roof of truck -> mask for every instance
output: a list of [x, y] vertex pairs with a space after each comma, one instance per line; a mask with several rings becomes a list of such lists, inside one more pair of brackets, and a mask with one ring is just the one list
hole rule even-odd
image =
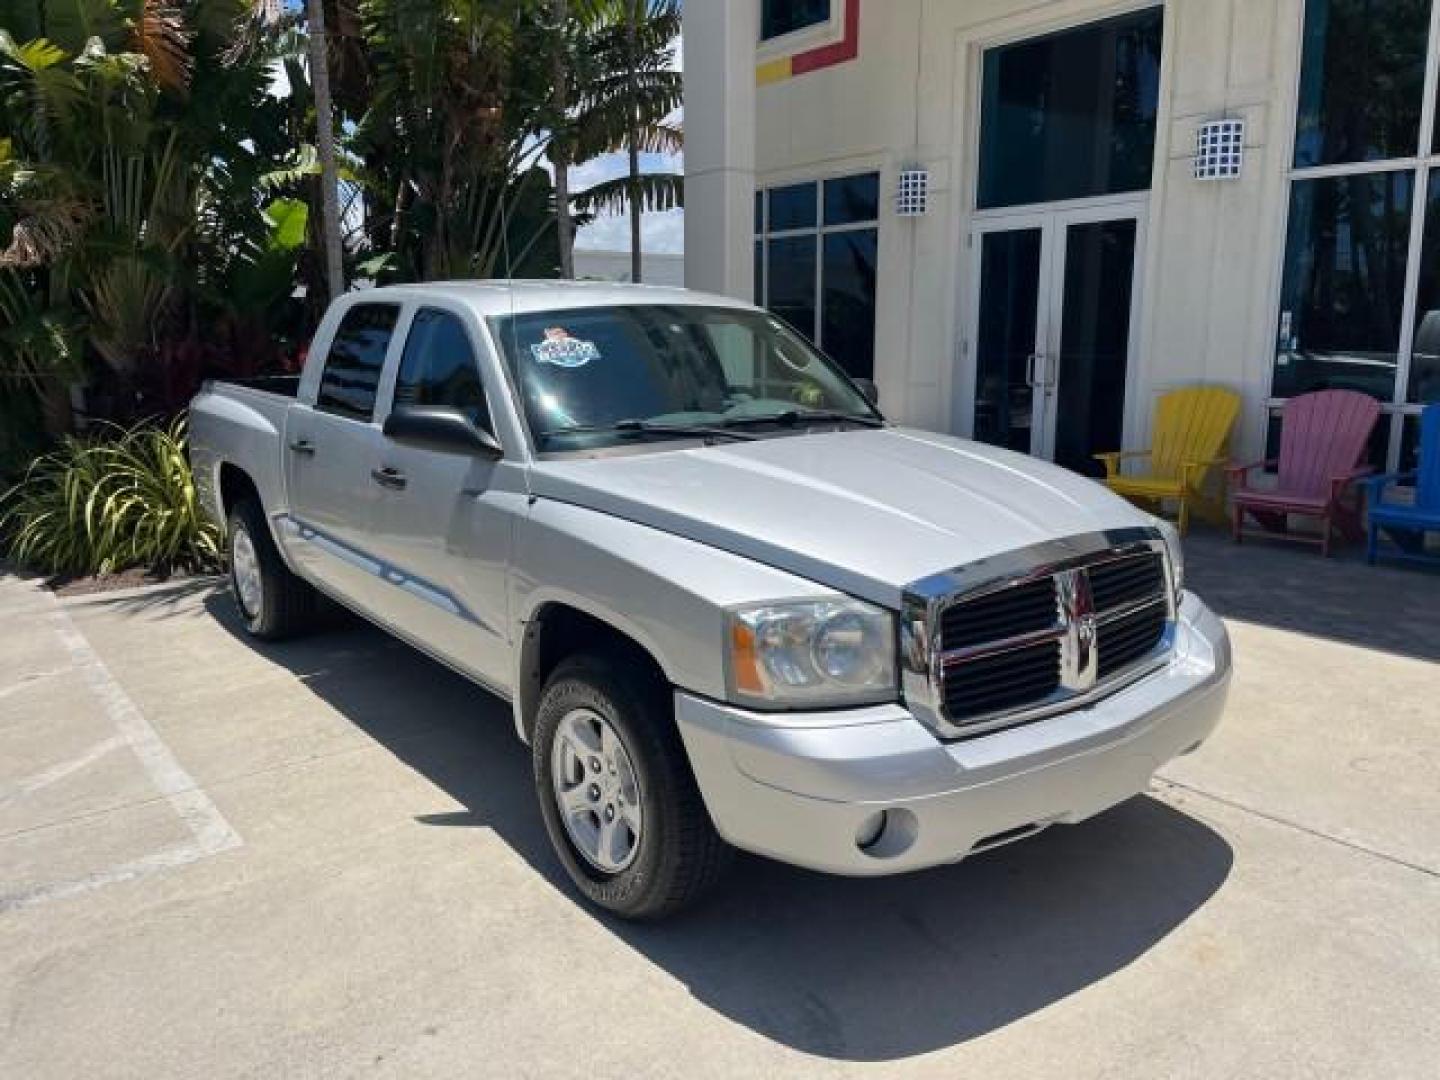
[[678, 288], [590, 281], [512, 280], [494, 279], [443, 281], [387, 286], [350, 293], [347, 299], [392, 297], [401, 298], [445, 297], [469, 303], [484, 317], [541, 311], [593, 307], [648, 304], [715, 306], [746, 308], [753, 306], [729, 297]]

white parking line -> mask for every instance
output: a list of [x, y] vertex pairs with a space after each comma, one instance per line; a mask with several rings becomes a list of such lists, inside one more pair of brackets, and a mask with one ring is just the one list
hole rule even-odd
[[[204, 792], [196, 785], [61, 606], [56, 603], [50, 617], [52, 627], [71, 658], [73, 670], [84, 681], [119, 734], [114, 738], [131, 749], [154, 785], [193, 834], [194, 840], [80, 878], [31, 887], [0, 896], [0, 913], [86, 892], [96, 888], [170, 869], [240, 846], [243, 841]], [[80, 758], [46, 771], [69, 775], [107, 753], [106, 743], [98, 744]], [[35, 783], [35, 776], [20, 784]]]

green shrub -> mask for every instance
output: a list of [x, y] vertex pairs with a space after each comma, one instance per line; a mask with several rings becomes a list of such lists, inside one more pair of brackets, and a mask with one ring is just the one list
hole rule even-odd
[[0, 538], [10, 558], [21, 565], [50, 573], [81, 574], [111, 573], [140, 566], [158, 572], [216, 569], [220, 562], [219, 531], [199, 506], [186, 454], [186, 427], [183, 417], [164, 427], [141, 425], [128, 429], [108, 424], [96, 439], [65, 438], [59, 448], [34, 460], [19, 483], [0, 496]]

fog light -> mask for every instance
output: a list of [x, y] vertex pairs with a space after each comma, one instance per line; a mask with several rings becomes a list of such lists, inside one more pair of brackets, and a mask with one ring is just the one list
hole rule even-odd
[[860, 850], [865, 851], [873, 847], [881, 838], [884, 834], [888, 819], [888, 811], [883, 810], [863, 820], [856, 834], [856, 844]]

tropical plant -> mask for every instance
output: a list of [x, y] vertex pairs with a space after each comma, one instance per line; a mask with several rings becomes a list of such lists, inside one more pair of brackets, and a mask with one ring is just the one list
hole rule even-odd
[[19, 564], [50, 573], [93, 574], [143, 567], [159, 571], [215, 569], [220, 563], [220, 530], [207, 517], [198, 502], [186, 456], [186, 429], [183, 417], [164, 427], [141, 425], [128, 429], [107, 425], [93, 439], [65, 438], [57, 449], [36, 459], [19, 483], [0, 496], [0, 535], [9, 556]]
[[549, 175], [537, 165], [544, 152], [543, 121], [549, 96], [547, 66], [520, 61], [545, 54], [543, 8], [550, 0], [359, 0], [370, 80], [363, 102], [347, 101], [347, 107], [364, 106], [350, 142], [364, 192], [369, 268], [395, 280], [485, 276], [506, 272], [551, 276], [555, 274], [554, 219]]
[[[269, 94], [271, 58], [261, 52], [235, 53], [236, 25], [260, 0], [201, 0], [181, 6], [166, 0], [0, 0], [0, 142], [0, 264], [14, 272], [0, 308], [0, 334], [20, 330], [14, 312], [42, 311], [55, 328], [64, 327], [67, 351], [25, 356], [27, 370], [59, 373], [41, 388], [58, 401], [83, 358], [97, 360], [101, 386], [94, 397], [122, 415], [176, 405], [154, 397], [158, 366], [224, 312], [223, 287], [229, 272], [271, 229], [262, 207], [280, 191], [264, 189], [260, 178], [279, 171], [298, 148], [282, 141], [284, 105]], [[11, 352], [2, 371], [12, 373], [21, 354]]]
[[589, 19], [585, 66], [579, 74], [583, 90], [577, 103], [572, 160], [584, 160], [606, 152], [623, 151], [629, 164], [625, 176], [596, 184], [575, 196], [575, 207], [583, 212], [626, 211], [629, 216], [633, 282], [642, 280], [642, 214], [646, 209], [664, 211], [683, 205], [683, 173], [643, 171], [641, 154], [676, 154], [683, 148], [683, 133], [671, 119], [683, 102], [683, 75], [675, 66], [675, 47], [682, 30], [681, 0], [591, 0], [580, 13]]

